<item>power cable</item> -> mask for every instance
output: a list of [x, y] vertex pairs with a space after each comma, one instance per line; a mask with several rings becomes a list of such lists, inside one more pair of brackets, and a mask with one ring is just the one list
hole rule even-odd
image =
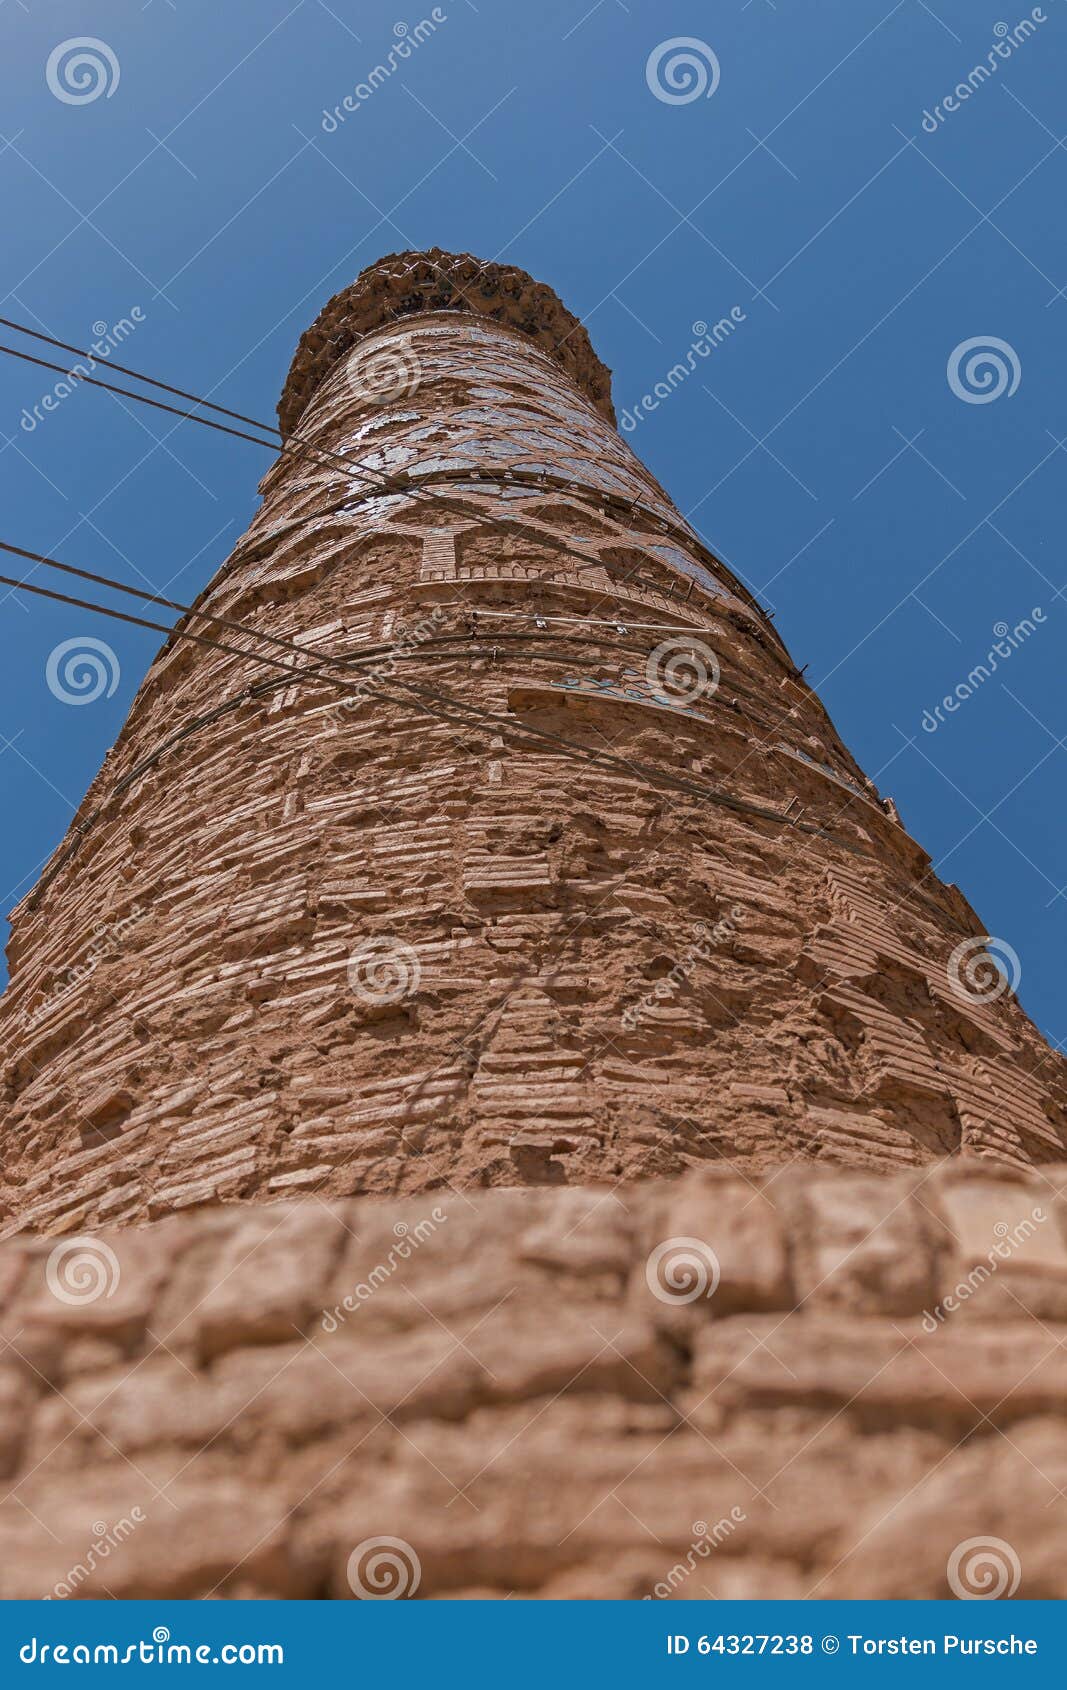
[[[107, 366], [148, 385], [170, 393], [200, 406], [267, 432], [280, 433], [276, 426], [263, 423], [123, 365], [107, 356]], [[90, 360], [95, 367], [101, 362], [91, 350], [81, 349], [17, 322], [0, 316], [0, 326], [9, 328], [42, 342]]]
[[[768, 820], [806, 834], [827, 837], [824, 829], [785, 817], [782, 813], [680, 777], [669, 771], [583, 745], [564, 736], [463, 703], [436, 688], [399, 681], [392, 683], [408, 698], [398, 697], [384, 683], [355, 685], [325, 671], [323, 665], [300, 668], [279, 659], [231, 646], [178, 627], [170, 627], [95, 603], [0, 575], [0, 582], [16, 590], [86, 609], [116, 620], [166, 633], [170, 638], [188, 640], [238, 658], [282, 670], [289, 680], [318, 680], [346, 694], [368, 695], [391, 704], [406, 704], [449, 725], [473, 728], [547, 745], [567, 756], [646, 778], [651, 785], [686, 793], [716, 805]], [[80, 840], [126, 785], [124, 781], [83, 823], [74, 825], [77, 836], [35, 888], [35, 901], [76, 850]], [[358, 660], [330, 660], [349, 670], [358, 669]], [[256, 631], [234, 623], [255, 639]], [[855, 849], [844, 840], [837, 841], [854, 853]], [[303, 657], [308, 655], [301, 647], [293, 648]]]
[[[151, 594], [105, 575], [73, 566], [5, 541], [0, 541], [0, 550], [26, 559], [44, 567], [109, 588], [148, 604], [158, 604], [176, 611], [185, 616], [196, 617], [267, 643], [303, 658], [308, 656], [307, 650], [296, 641], [251, 627], [246, 623], [171, 600], [158, 593]], [[370, 649], [357, 659], [327, 658], [327, 662], [347, 669], [392, 648], [385, 646]], [[508, 616], [525, 615], [530, 620], [547, 624], [546, 619], [534, 613], [473, 611], [472, 615]], [[788, 721], [789, 711], [782, 711], [776, 723], [750, 711], [759, 724], [773, 730]], [[469, 644], [469, 636], [441, 636], [437, 639], [422, 642], [424, 646], [460, 642]], [[569, 644], [603, 645], [602, 638], [563, 635]], [[165, 633], [173, 632], [172, 626], [135, 618], [125, 618], [135, 623]], [[765, 702], [737, 681], [733, 685], [738, 694], [759, 704]], [[93, 604], [38, 590], [42, 596], [52, 596], [83, 608], [95, 609]], [[558, 625], [590, 626], [578, 618], [553, 618], [547, 620]], [[497, 639], [513, 641], [525, 638], [524, 634], [502, 630]], [[628, 631], [623, 624], [616, 621], [605, 625], [612, 626], [621, 633]], [[10, 578], [0, 576], [0, 583], [17, 586]], [[691, 630], [679, 629], [678, 632], [691, 634]], [[236, 652], [247, 657], [255, 653]]]
[[[187, 638], [198, 644], [213, 647], [229, 655], [260, 662], [268, 662], [290, 673], [300, 673], [303, 678], [322, 677], [333, 684], [343, 686], [334, 676], [324, 676], [323, 669], [297, 671], [292, 663], [283, 664], [258, 654], [210, 640], [187, 629], [180, 629], [108, 609], [94, 603], [33, 586], [26, 582], [0, 575], [0, 581], [11, 588], [94, 611], [122, 621], [163, 633], [173, 638]], [[451, 711], [476, 722], [544, 740], [595, 761], [607, 762], [637, 771], [638, 766], [625, 759], [612, 758], [606, 753], [600, 753], [556, 735], [502, 718], [463, 703], [433, 689], [413, 687], [401, 682], [402, 690], [411, 694], [417, 707], [448, 720], [448, 715], [419, 703], [418, 696], [434, 698]], [[168, 600], [159, 594], [149, 595], [110, 578], [62, 564], [55, 560], [0, 541], [0, 548], [29, 560], [131, 595], [150, 603], [160, 603], [187, 616], [197, 616], [225, 627], [232, 627], [254, 639], [265, 640], [270, 644], [296, 652], [302, 659], [307, 655], [304, 648], [225, 618]], [[279, 443], [234, 429], [111, 383], [80, 373], [76, 379], [177, 416], [212, 428], [219, 432], [263, 446], [274, 452], [296, 451], [298, 455], [315, 455], [316, 449], [302, 445], [297, 450], [285, 442]], [[240, 421], [244, 421], [264, 433], [280, 433], [274, 426], [261, 423], [150, 377], [117, 364], [112, 366], [138, 380]], [[710, 789], [700, 789], [694, 783], [682, 782], [642, 765], [643, 770], [653, 781], [666, 778], [670, 785], [761, 814], [776, 820], [781, 819], [778, 813], [729, 799], [723, 794], [716, 794]], [[576, 559], [588, 567], [591, 560], [536, 530], [532, 532], [519, 522], [504, 517], [495, 519], [497, 525], [515, 529], [548, 548]], [[82, 357], [93, 357], [90, 353], [7, 319], [0, 319], [4, 325]], [[60, 366], [8, 347], [0, 346], [0, 351], [28, 363], [70, 376], [74, 374]], [[321, 461], [334, 460], [340, 463], [348, 476], [366, 482], [367, 475], [358, 475], [349, 461], [338, 454], [319, 454]], [[422, 492], [421, 488], [396, 488], [387, 481], [378, 483], [378, 491], [392, 491]], [[330, 659], [338, 666], [349, 669], [362, 665], [352, 660]], [[484, 525], [484, 515], [478, 510], [471, 513], [476, 521]], [[373, 695], [389, 699], [389, 694], [370, 688]], [[429, 497], [440, 503], [440, 497], [431, 493]], [[450, 508], [455, 508], [455, 501], [448, 501]], [[808, 829], [804, 824], [803, 831], [820, 831]]]
[[[411, 484], [411, 471], [405, 471], [403, 482], [369, 470], [357, 471], [344, 455], [303, 442], [284, 441], [276, 425], [261, 422], [118, 363], [108, 365], [138, 381], [191, 401], [197, 407], [210, 409], [238, 421], [245, 422], [262, 433], [276, 435], [277, 440], [265, 440], [164, 403], [95, 377], [78, 374], [61, 366], [2, 345], [0, 352], [149, 406], [228, 435], [254, 443], [280, 455], [309, 458], [327, 466], [338, 465], [351, 479], [384, 493], [426, 497], [455, 509], [455, 501], [442, 501], [439, 495], [426, 492], [426, 483]], [[91, 360], [95, 368], [99, 362], [89, 349], [81, 349], [16, 321], [0, 317], [0, 323], [32, 338]], [[588, 563], [588, 558], [504, 515], [493, 520], [514, 529], [522, 536], [549, 546], [563, 555]], [[482, 525], [486, 524], [482, 511], [460, 506], [460, 511]], [[616, 496], [590, 491], [589, 496], [610, 502]], [[636, 502], [631, 502], [631, 511], [637, 511]], [[516, 471], [509, 474], [513, 485]], [[485, 471], [473, 470], [476, 477]], [[712, 559], [721, 570], [721, 561]]]

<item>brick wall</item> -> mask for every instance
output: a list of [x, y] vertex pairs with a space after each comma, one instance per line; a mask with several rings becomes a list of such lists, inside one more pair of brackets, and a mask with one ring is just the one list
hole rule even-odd
[[1067, 1596], [1061, 1530], [1067, 1474], [1067, 1245], [1063, 1165], [1018, 1178], [987, 1167], [948, 1164], [892, 1175], [794, 1168], [756, 1182], [705, 1173], [636, 1188], [424, 1194], [401, 1202], [369, 1198], [205, 1211], [73, 1241], [9, 1241], [3, 1248], [0, 1594], [109, 1596], [350, 1596], [369, 1576], [376, 1538], [398, 1539], [392, 1559], [419, 1597], [510, 1594], [561, 1597], [950, 1596], [953, 1552], [977, 1538], [1024, 1598]]
[[702, 543], [613, 427], [609, 375], [554, 294], [512, 269], [437, 253], [385, 259], [329, 304], [300, 343], [280, 412], [290, 447], [264, 478], [262, 509], [196, 606], [231, 651], [167, 641], [61, 847], [13, 916], [11, 985], [0, 1004], [0, 1336], [0, 1595], [348, 1596], [390, 1581], [422, 1596], [943, 1596], [992, 1579], [1024, 1596], [1061, 1596], [1067, 1282], [1061, 1183], [1067, 1175], [1066, 1071], [990, 964], [979, 917], [931, 864], [854, 760], [749, 590]]
[[1067, 1157], [1065, 1070], [995, 974], [971, 980], [982, 924], [957, 889], [944, 885], [854, 760], [749, 591], [703, 545], [612, 425], [608, 375], [555, 296], [514, 271], [438, 254], [384, 260], [328, 306], [301, 343], [282, 408], [292, 447], [265, 476], [263, 507], [197, 606], [242, 627], [188, 622], [236, 646], [237, 655], [170, 640], [150, 669], [123, 730], [45, 876], [14, 913], [10, 987], [0, 1004], [0, 1096], [5, 1122], [0, 1227], [48, 1232], [148, 1219], [213, 1202], [272, 1201], [299, 1190], [329, 1195], [659, 1177], [718, 1160], [754, 1174], [796, 1157], [895, 1169], [961, 1150], [1022, 1166]]

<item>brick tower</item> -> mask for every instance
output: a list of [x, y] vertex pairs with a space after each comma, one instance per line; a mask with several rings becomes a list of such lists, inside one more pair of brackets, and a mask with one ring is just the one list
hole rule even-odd
[[517, 270], [436, 251], [385, 258], [329, 303], [301, 342], [279, 408], [285, 442], [249, 531], [154, 664], [64, 843], [14, 917], [11, 985], [0, 1007], [5, 1123], [0, 1259], [0, 1596], [961, 1596], [1063, 1597], [1067, 1287], [1063, 1068], [1017, 1005], [963, 896], [943, 883], [844, 747], [759, 605], [698, 539], [614, 429], [608, 374], [557, 296]]
[[185, 627], [230, 649], [170, 639], [150, 669], [120, 736], [42, 882], [15, 911], [11, 983], [2, 1010], [8, 1216], [30, 1229], [154, 1216], [208, 1201], [469, 1186], [635, 1180], [723, 1158], [747, 1174], [800, 1157], [900, 1168], [963, 1150], [1028, 1165], [1064, 1154], [1064, 1075], [981, 948], [982, 925], [955, 888], [947, 887], [853, 760], [758, 604], [699, 540], [614, 428], [609, 375], [558, 297], [517, 270], [438, 252], [387, 257], [329, 303], [300, 343], [278, 412], [288, 448], [264, 478], [262, 510], [200, 600]]

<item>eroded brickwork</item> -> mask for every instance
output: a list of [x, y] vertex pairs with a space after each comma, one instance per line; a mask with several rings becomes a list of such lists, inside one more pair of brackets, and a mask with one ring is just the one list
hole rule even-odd
[[[798, 1168], [758, 1182], [700, 1171], [676, 1182], [598, 1191], [502, 1191], [223, 1208], [99, 1234], [63, 1265], [53, 1240], [0, 1245], [0, 1322], [13, 1339], [1, 1362], [0, 1596], [352, 1597], [356, 1546], [400, 1539], [420, 1597], [672, 1598], [949, 1597], [952, 1553], [973, 1538], [1026, 1599], [1067, 1596], [1062, 1549], [1063, 1488], [1067, 1486], [1067, 1243], [1063, 1234], [1065, 1166], [1017, 1179], [959, 1164], [892, 1175]], [[663, 1239], [708, 1239], [721, 1269], [713, 1295], [692, 1295], [667, 1270], [650, 1282], [648, 1262]]]
[[301, 344], [281, 408], [291, 447], [264, 479], [262, 510], [202, 598], [184, 626], [231, 650], [171, 639], [151, 668], [124, 729], [43, 880], [15, 912], [11, 986], [1, 1006], [7, 1224], [48, 1230], [153, 1217], [205, 1201], [473, 1185], [561, 1183], [666, 1175], [717, 1157], [754, 1170], [800, 1155], [892, 1168], [965, 1149], [1023, 1164], [1064, 1154], [1064, 1070], [1012, 999], [963, 992], [953, 954], [982, 931], [959, 891], [946, 887], [857, 766], [751, 595], [702, 545], [611, 425], [608, 375], [556, 297], [515, 272], [440, 255], [385, 260], [329, 306]]

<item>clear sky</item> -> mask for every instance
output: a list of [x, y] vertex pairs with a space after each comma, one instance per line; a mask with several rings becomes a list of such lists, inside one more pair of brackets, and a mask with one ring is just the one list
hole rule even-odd
[[[515, 262], [556, 287], [613, 371], [620, 416], [687, 357], [697, 325], [743, 311], [734, 333], [627, 436], [707, 541], [761, 596], [855, 754], [988, 928], [1019, 953], [1022, 1002], [1052, 1039], [1064, 1040], [1065, 818], [1064, 373], [1067, 368], [1067, 150], [1063, 145], [1067, 20], [1062, 0], [996, 10], [978, 0], [536, 0], [448, 0], [436, 9], [399, 0], [0, 0], [0, 191], [3, 195], [0, 312], [82, 345], [125, 319], [134, 327], [115, 357], [255, 416], [271, 417], [295, 342], [325, 300], [383, 252], [435, 245]], [[188, 601], [211, 576], [250, 519], [266, 452], [83, 387], [44, 411], [53, 375], [0, 359], [0, 537]], [[120, 728], [158, 636], [0, 589], [1, 899], [5, 911], [36, 877]], [[66, 704], [46, 683], [56, 645], [89, 636], [112, 647], [120, 677], [92, 703]], [[96, 69], [55, 49], [90, 36]], [[695, 39], [689, 78], [666, 42]]]

